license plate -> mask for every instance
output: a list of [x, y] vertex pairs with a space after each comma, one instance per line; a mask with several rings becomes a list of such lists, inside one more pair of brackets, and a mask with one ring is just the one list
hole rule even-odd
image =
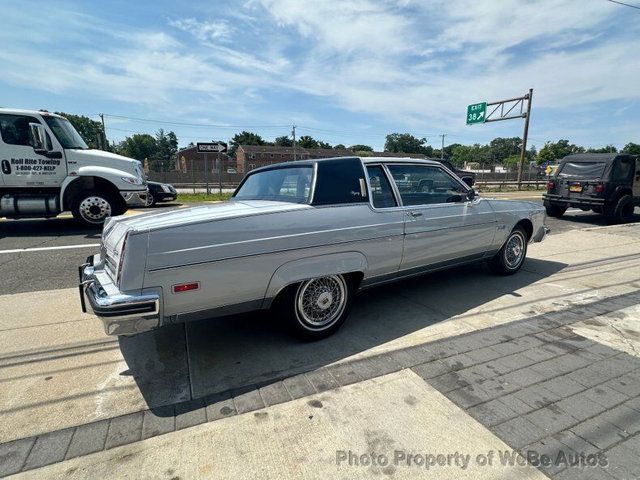
[[582, 185], [570, 185], [569, 190], [571, 192], [582, 192]]

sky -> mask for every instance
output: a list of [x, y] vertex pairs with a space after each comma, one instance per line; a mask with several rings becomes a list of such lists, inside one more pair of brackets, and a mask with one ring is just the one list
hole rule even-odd
[[116, 142], [133, 133], [153, 133], [160, 128], [176, 132], [182, 146], [192, 141], [226, 140], [242, 129], [258, 132], [267, 140], [291, 133], [291, 125], [297, 125], [297, 135], [310, 135], [333, 144], [368, 144], [380, 151], [388, 132], [410, 132], [438, 148], [445, 132], [445, 143], [486, 143], [496, 136], [522, 136], [522, 119], [465, 126], [467, 104], [521, 96], [534, 88], [529, 143], [538, 147], [561, 138], [589, 147], [640, 141], [638, 114], [640, 107], [640, 11], [604, 0], [273, 0], [219, 1], [112, 0], [107, 2], [4, 0], [0, 32], [0, 106], [57, 111], [91, 116], [104, 112], [108, 139]]

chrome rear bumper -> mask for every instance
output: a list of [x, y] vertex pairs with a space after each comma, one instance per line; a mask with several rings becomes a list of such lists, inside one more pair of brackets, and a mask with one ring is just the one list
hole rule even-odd
[[99, 254], [88, 258], [86, 263], [79, 267], [79, 290], [81, 305], [83, 312], [91, 312], [101, 319], [105, 332], [109, 335], [131, 335], [151, 330], [158, 327], [160, 322], [160, 297], [158, 293], [143, 293], [139, 295], [133, 295], [121, 293], [101, 266]]

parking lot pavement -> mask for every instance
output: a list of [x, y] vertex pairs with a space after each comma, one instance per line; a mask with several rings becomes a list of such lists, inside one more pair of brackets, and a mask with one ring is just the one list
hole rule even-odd
[[[264, 313], [200, 322], [118, 340], [105, 336], [95, 317], [80, 313], [76, 288], [47, 289], [0, 296], [1, 325], [0, 350], [0, 410], [4, 427], [0, 433], [0, 474], [5, 474], [103, 450], [100, 462], [129, 456], [128, 449], [148, 448], [143, 456], [162, 456], [164, 441], [194, 446], [224, 427], [203, 426], [201, 440], [165, 435], [146, 443], [139, 440], [222, 418], [229, 435], [250, 419], [259, 419], [266, 405], [285, 403], [322, 392], [341, 392], [334, 389], [410, 368], [441, 393], [465, 422], [478, 422], [511, 447], [525, 446], [537, 451], [558, 447], [598, 449], [617, 461], [603, 475], [629, 471], [626, 452], [639, 453], [633, 424], [638, 416], [640, 329], [637, 324], [640, 282], [640, 224], [555, 233], [541, 244], [532, 245], [523, 272], [508, 278], [492, 276], [481, 266], [453, 270], [365, 292], [357, 299], [351, 318], [336, 336], [311, 344], [293, 341]], [[337, 424], [351, 418], [363, 428], [376, 429], [360, 410], [350, 411], [344, 407], [331, 415]], [[310, 451], [296, 463], [298, 469], [315, 468], [322, 457]], [[86, 465], [82, 458], [33, 472], [52, 477], [66, 465]], [[239, 448], [264, 464], [260, 443]], [[318, 430], [326, 445], [338, 445], [343, 437]], [[570, 478], [575, 469], [544, 470], [560, 478]], [[270, 461], [288, 454], [284, 444], [276, 445]], [[291, 435], [300, 435], [305, 423], [291, 423]], [[396, 430], [392, 439], [403, 448], [403, 431]], [[74, 474], [87, 477], [98, 470], [80, 469]], [[228, 464], [241, 460], [228, 452]], [[424, 394], [426, 403], [435, 402], [432, 394]], [[188, 468], [177, 456], [173, 465]], [[468, 445], [454, 442], [460, 452]], [[521, 431], [529, 432], [523, 439], [516, 436]], [[273, 465], [274, 478], [281, 471]]]

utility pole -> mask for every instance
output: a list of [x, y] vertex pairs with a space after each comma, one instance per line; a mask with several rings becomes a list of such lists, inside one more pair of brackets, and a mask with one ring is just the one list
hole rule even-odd
[[209, 177], [208, 166], [208, 155], [209, 154], [205, 153], [204, 158], [204, 167], [205, 183], [206, 195], [210, 195]]
[[521, 154], [518, 169], [518, 190], [521, 190], [521, 187], [525, 160], [527, 144], [528, 136], [529, 122], [530, 118], [533, 90], [531, 87], [528, 94], [524, 98], [528, 100], [527, 106], [522, 144]]
[[219, 190], [219, 194], [222, 195], [222, 168], [221, 153], [219, 148], [218, 150], [217, 157], [218, 166], [218, 170]]
[[296, 158], [296, 127], [294, 124], [292, 127], [293, 146], [293, 159], [295, 162]]
[[107, 150], [106, 146], [107, 142], [106, 137], [106, 131], [105, 124], [104, 115], [105, 114], [101, 113], [99, 115], [101, 119], [102, 127], [102, 150]]
[[442, 140], [441, 155], [441, 160], [445, 159], [444, 158], [444, 141], [447, 134], [440, 134]]

